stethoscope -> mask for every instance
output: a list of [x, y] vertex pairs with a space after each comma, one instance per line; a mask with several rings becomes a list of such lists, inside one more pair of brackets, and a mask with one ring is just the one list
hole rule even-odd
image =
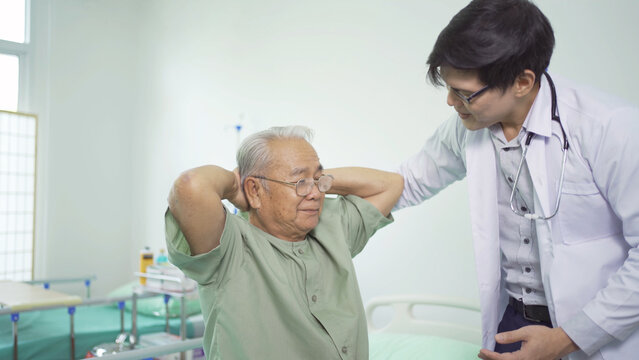
[[523, 164], [525, 160], [529, 145], [536, 133], [528, 132], [520, 161], [515, 178], [510, 197], [510, 206], [512, 211], [516, 214], [532, 220], [546, 220], [550, 219], [556, 215], [559, 209], [561, 194], [563, 187], [566, 160], [569, 144], [557, 110], [557, 98], [554, 84], [549, 74], [545, 71], [544, 73], [549, 83], [551, 91], [551, 117], [552, 121], [557, 121], [561, 129], [563, 140], [562, 152], [563, 152], [562, 166], [558, 190], [555, 204], [555, 208], [551, 215], [546, 217], [542, 215], [533, 213], [523, 213], [517, 210], [517, 208], [513, 202], [517, 188], [518, 181], [521, 173]]

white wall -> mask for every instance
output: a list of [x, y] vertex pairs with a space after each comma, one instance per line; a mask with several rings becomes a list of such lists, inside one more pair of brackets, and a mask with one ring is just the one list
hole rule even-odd
[[[184, 169], [206, 163], [219, 163], [232, 168], [235, 144], [232, 126], [241, 119], [248, 132], [273, 125], [297, 123], [311, 126], [316, 132], [315, 145], [325, 166], [361, 165], [392, 169], [405, 157], [420, 148], [426, 137], [450, 113], [443, 101], [443, 92], [425, 84], [425, 59], [438, 31], [456, 9], [432, 9], [417, 0], [399, 7], [395, 2], [378, 2], [373, 6], [366, 2], [332, 2], [314, 3], [294, 1], [246, 2], [198, 2], [190, 3], [156, 2], [148, 10], [147, 32], [142, 37], [154, 37], [156, 46], [150, 50], [152, 67], [148, 102], [144, 106], [152, 114], [145, 132], [154, 134], [145, 148], [148, 170], [142, 173], [145, 200], [138, 202], [147, 217], [140, 222], [148, 226], [139, 237], [162, 241], [162, 211], [165, 206], [165, 195], [173, 179]], [[364, 299], [378, 294], [432, 292], [477, 298], [464, 185], [457, 184], [424, 207], [398, 212], [396, 224], [380, 232], [356, 262]], [[463, 280], [463, 286], [451, 288], [449, 282]], [[446, 12], [445, 19], [435, 15]]]
[[[133, 181], [131, 156], [134, 138], [131, 127], [138, 119], [138, 95], [141, 85], [137, 78], [137, 26], [139, 17], [135, 6], [126, 1], [34, 1], [33, 6], [38, 21], [34, 23], [34, 44], [39, 49], [34, 84], [47, 87], [45, 94], [37, 94], [33, 111], [40, 115], [39, 179], [35, 274], [36, 278], [72, 277], [96, 274], [99, 280], [93, 295], [103, 295], [105, 289], [121, 284], [135, 269], [131, 254], [132, 208], [132, 185]], [[40, 27], [48, 22], [49, 31]]]
[[[60, 0], [50, 3], [50, 62], [48, 137], [47, 225], [39, 240], [46, 248], [45, 263], [39, 274], [71, 275], [91, 269], [99, 275], [100, 292], [131, 278], [139, 249], [147, 243], [156, 248], [163, 247], [163, 217], [169, 185], [182, 170], [210, 162], [233, 168], [237, 138], [233, 125], [244, 124], [242, 135], [273, 125], [304, 124], [316, 129], [315, 146], [325, 167], [357, 165], [391, 169], [421, 147], [427, 136], [452, 112], [445, 104], [444, 92], [425, 83], [426, 58], [439, 32], [467, 1], [376, 0], [305, 2], [292, 0], [190, 1], [147, 0], [143, 1]], [[396, 222], [378, 233], [355, 261], [364, 301], [376, 295], [400, 293], [432, 293], [477, 299], [465, 181], [455, 184], [421, 206], [396, 212]], [[537, 3], [550, 19], [556, 31], [557, 45], [550, 71], [615, 93], [637, 103], [639, 74], [631, 67], [639, 52], [634, 36], [639, 30], [635, 18], [639, 5], [631, 0], [614, 2], [541, 0]], [[110, 273], [115, 279], [104, 282]]]

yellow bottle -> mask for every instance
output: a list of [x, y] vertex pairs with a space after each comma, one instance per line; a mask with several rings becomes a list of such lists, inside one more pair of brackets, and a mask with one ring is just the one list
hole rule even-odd
[[[142, 273], [146, 273], [146, 268], [151, 265], [153, 265], [153, 253], [149, 247], [147, 246], [141, 251], [140, 256], [140, 272]], [[145, 286], [146, 282], [146, 278], [144, 277], [140, 277], [140, 284]]]

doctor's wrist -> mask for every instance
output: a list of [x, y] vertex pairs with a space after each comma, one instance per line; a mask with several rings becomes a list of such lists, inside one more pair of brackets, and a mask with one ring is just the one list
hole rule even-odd
[[580, 349], [578, 345], [570, 338], [563, 328], [559, 327], [554, 329], [557, 334], [555, 338], [560, 345], [558, 348], [560, 352], [558, 357], [562, 357]]

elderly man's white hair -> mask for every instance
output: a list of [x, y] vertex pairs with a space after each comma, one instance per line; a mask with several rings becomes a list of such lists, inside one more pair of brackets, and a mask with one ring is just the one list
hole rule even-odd
[[256, 175], [262, 175], [263, 170], [269, 166], [273, 160], [270, 151], [268, 144], [273, 140], [290, 139], [302, 139], [311, 142], [313, 136], [313, 132], [310, 128], [303, 126], [287, 126], [285, 127], [274, 127], [252, 134], [245, 139], [240, 146], [237, 152], [236, 158], [240, 173], [242, 187], [246, 177]]

